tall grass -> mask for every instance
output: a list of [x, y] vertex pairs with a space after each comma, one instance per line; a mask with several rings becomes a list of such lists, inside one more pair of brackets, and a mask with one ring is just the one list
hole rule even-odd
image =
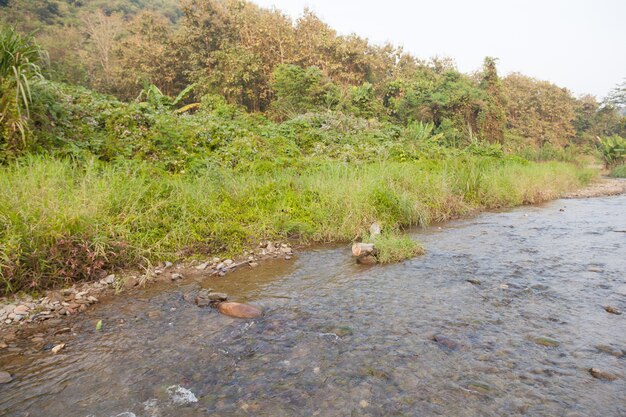
[[233, 254], [260, 238], [291, 238], [306, 242], [346, 241], [364, 233], [374, 220], [390, 230], [442, 220], [479, 208], [505, 207], [547, 200], [590, 179], [587, 173], [565, 163], [532, 164], [475, 157], [458, 160], [356, 164], [307, 161], [296, 167], [251, 166], [244, 173], [222, 168], [207, 169], [192, 176], [165, 173], [145, 163], [127, 162], [114, 165], [93, 161], [80, 165], [64, 160], [32, 156], [0, 168], [0, 284], [5, 292], [47, 287], [79, 279], [88, 279], [99, 271], [133, 263], [182, 257], [195, 253]]
[[624, 164], [622, 165], [616, 166], [611, 172], [611, 176], [617, 178], [626, 178], [626, 164]]

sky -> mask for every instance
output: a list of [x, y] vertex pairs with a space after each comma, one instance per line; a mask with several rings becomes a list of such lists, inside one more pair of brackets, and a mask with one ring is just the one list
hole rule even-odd
[[342, 35], [355, 33], [377, 44], [389, 42], [420, 58], [425, 59], [436, 56], [448, 56], [454, 58], [459, 69], [464, 72], [472, 72], [479, 69], [485, 56], [498, 57], [498, 69], [503, 76], [511, 72], [519, 72], [566, 87], [576, 95], [591, 94], [601, 99], [616, 85], [626, 79], [626, 0], [424, 0], [411, 1], [389, 0], [382, 1], [366, 0], [252, 0], [262, 7], [274, 7], [297, 19], [306, 6]]

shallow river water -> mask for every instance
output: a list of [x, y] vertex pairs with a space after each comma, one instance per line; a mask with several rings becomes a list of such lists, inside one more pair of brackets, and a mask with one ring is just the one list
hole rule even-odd
[[[0, 387], [0, 415], [23, 416], [341, 416], [626, 416], [626, 316], [606, 313], [605, 304], [626, 311], [626, 196], [583, 200], [559, 200], [540, 207], [526, 207], [507, 212], [483, 214], [473, 219], [454, 222], [415, 233], [428, 250], [427, 255], [391, 266], [361, 267], [354, 264], [348, 247], [328, 247], [301, 252], [294, 261], [273, 261], [220, 278], [198, 279], [151, 289], [100, 304], [75, 322], [67, 347], [56, 356], [45, 350], [23, 354], [0, 352], [0, 368], [11, 372], [16, 380]], [[200, 285], [228, 293], [232, 299], [262, 306], [265, 316], [256, 320], [238, 320], [219, 315], [214, 309], [201, 309], [182, 298]], [[620, 377], [614, 381], [595, 379], [588, 371], [592, 366]], [[99, 319], [105, 324], [99, 333], [94, 326]]]

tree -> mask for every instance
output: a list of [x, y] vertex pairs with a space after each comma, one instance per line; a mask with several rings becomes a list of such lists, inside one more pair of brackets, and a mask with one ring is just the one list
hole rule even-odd
[[626, 79], [620, 84], [619, 84], [613, 89], [611, 91], [605, 100], [605, 104], [610, 104], [616, 107], [626, 107]]
[[135, 98], [140, 87], [146, 84], [154, 84], [166, 95], [174, 95], [188, 84], [183, 74], [184, 70], [183, 61], [177, 52], [177, 47], [173, 38], [171, 22], [163, 16], [152, 11], [144, 11], [133, 18], [127, 25], [127, 35], [115, 46], [115, 53], [119, 60], [120, 69], [123, 74], [119, 81], [121, 85], [121, 95], [127, 98]]
[[504, 139], [504, 131], [506, 123], [506, 101], [503, 90], [502, 84], [497, 72], [496, 63], [497, 59], [490, 57], [486, 57], [484, 61], [482, 74], [480, 76], [480, 87], [486, 94], [486, 99], [478, 117], [479, 119], [479, 129], [481, 134], [487, 141], [502, 143]]
[[272, 111], [281, 118], [291, 117], [295, 115], [322, 108], [329, 108], [337, 104], [339, 94], [338, 90], [319, 68], [315, 67], [302, 68], [296, 65], [288, 64], [277, 66], [272, 78], [272, 87], [275, 93], [276, 98], [272, 105]]
[[574, 123], [575, 117], [575, 100], [567, 89], [557, 87], [553, 84], [516, 73], [504, 78], [503, 83], [505, 93], [507, 100], [507, 125], [513, 132], [526, 138], [535, 145], [541, 145], [548, 143], [558, 146], [565, 146], [575, 135]]
[[81, 19], [84, 31], [87, 37], [87, 47], [84, 52], [85, 57], [90, 73], [92, 85], [104, 91], [110, 92], [114, 92], [115, 59], [114, 51], [118, 38], [121, 34], [123, 27], [123, 22], [121, 14], [113, 14], [107, 15], [102, 10], [98, 10], [92, 13], [82, 14]]

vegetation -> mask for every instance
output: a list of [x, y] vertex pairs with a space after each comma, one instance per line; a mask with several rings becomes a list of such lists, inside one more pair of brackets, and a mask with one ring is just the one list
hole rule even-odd
[[619, 165], [614, 168], [611, 173], [611, 176], [618, 178], [626, 178], [626, 165]]
[[0, 290], [11, 292], [44, 288], [95, 276], [101, 270], [203, 253], [234, 254], [261, 238], [294, 239], [303, 242], [347, 241], [362, 234], [374, 220], [391, 232], [378, 242], [385, 263], [419, 254], [419, 246], [400, 234], [405, 228], [440, 221], [479, 209], [507, 207], [544, 201], [589, 181], [595, 174], [584, 167], [588, 158], [604, 153], [608, 165], [619, 165], [626, 125], [618, 95], [600, 104], [592, 97], [574, 98], [568, 90], [518, 74], [499, 77], [496, 58], [487, 57], [477, 74], [461, 74], [450, 59], [420, 60], [391, 45], [376, 46], [357, 36], [340, 36], [308, 10], [294, 22], [277, 10], [266, 10], [241, 0], [130, 1], [0, 0], [2, 29], [0, 151]]
[[423, 247], [417, 242], [406, 236], [386, 233], [379, 236], [374, 240], [378, 251], [377, 259], [379, 263], [383, 264], [394, 263], [409, 259], [425, 253]]
[[626, 159], [626, 139], [616, 135], [600, 140], [600, 148], [607, 168], [615, 167], [617, 165], [623, 164]]

